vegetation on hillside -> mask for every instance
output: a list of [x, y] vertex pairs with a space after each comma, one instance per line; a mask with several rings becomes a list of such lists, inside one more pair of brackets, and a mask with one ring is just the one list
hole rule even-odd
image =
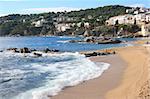
[[[77, 20], [70, 21], [70, 23], [76, 23], [74, 24], [81, 22], [89, 22], [91, 27], [91, 30], [98, 32], [97, 34], [92, 34], [94, 35], [98, 35], [102, 33], [105, 34], [113, 33], [114, 28], [112, 27], [107, 27], [104, 25], [106, 20], [111, 17], [124, 14], [126, 13], [126, 9], [130, 9], [130, 7], [126, 7], [118, 5], [113, 5], [111, 6], [107, 6], [95, 8], [88, 9], [84, 10], [67, 12], [60, 12], [56, 13], [52, 12], [39, 14], [35, 14], [25, 15], [15, 14], [2, 17], [0, 17], [0, 36], [5, 36], [10, 35], [8, 36], [17, 35], [25, 36], [36, 35], [52, 35], [56, 34], [63, 35], [63, 32], [62, 34], [58, 33], [55, 33], [55, 27], [54, 23], [56, 23], [57, 22], [52, 19], [59, 17], [59, 16], [63, 16], [71, 18], [75, 18]], [[39, 20], [43, 18], [47, 21], [40, 27], [36, 27], [31, 23]], [[73, 32], [78, 29], [79, 30], [75, 32], [83, 31], [85, 30], [81, 27], [82, 28], [77, 28], [77, 26], [74, 26], [68, 33], [66, 30], [65, 35], [70, 35], [72, 31]], [[96, 27], [100, 27], [97, 31]]]

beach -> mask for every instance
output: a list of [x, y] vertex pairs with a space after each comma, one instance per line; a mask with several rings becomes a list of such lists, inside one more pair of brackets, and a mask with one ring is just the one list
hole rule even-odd
[[[12, 37], [3, 37], [0, 40], [2, 46], [0, 46], [0, 75], [2, 75], [2, 79], [0, 79], [0, 98], [3, 99], [43, 99], [58, 95], [68, 90], [69, 94], [71, 91], [69, 90], [78, 86], [86, 85], [84, 89], [88, 88], [87, 92], [83, 92], [86, 90], [83, 90], [75, 95], [82, 93], [83, 97], [91, 97], [100, 98], [98, 97], [105, 98], [105, 93], [117, 87], [121, 81], [122, 73], [126, 65], [126, 64], [120, 56], [114, 52], [117, 49], [128, 45], [127, 43], [115, 44], [107, 44], [109, 45], [101, 44], [97, 44], [67, 43], [62, 43], [65, 41], [71, 39], [78, 39], [80, 38], [60, 37], [22, 37], [18, 38]], [[93, 52], [98, 50], [99, 52], [92, 54], [88, 54], [92, 57], [89, 57], [80, 51], [88, 53], [89, 52], [93, 53]], [[117, 48], [109, 52], [109, 49], [113, 48]], [[51, 44], [47, 42], [52, 40]], [[96, 54], [97, 58], [92, 56]], [[48, 44], [49, 48], [45, 48]], [[58, 52], [53, 53], [53, 51], [58, 51]], [[101, 88], [97, 87], [98, 84]], [[31, 42], [29, 46], [28, 42]], [[41, 43], [35, 43], [39, 41]], [[49, 50], [49, 52], [46, 51]], [[80, 91], [80, 86], [79, 89]], [[74, 96], [74, 91], [73, 94]]]
[[78, 86], [68, 88], [63, 91], [60, 92], [59, 95], [53, 97], [52, 99], [100, 99], [98, 98], [102, 99], [104, 98], [104, 94], [111, 89], [115, 88], [119, 83], [124, 69], [125, 69], [125, 65], [126, 63], [117, 55], [112, 55], [110, 56], [104, 56], [100, 57], [100, 56], [95, 57], [91, 57], [90, 59], [95, 62], [105, 62], [111, 64], [111, 65], [108, 70], [107, 70], [98, 78], [81, 83], [83, 84], [76, 85]]
[[[108, 49], [105, 45], [93, 45], [95, 50], [90, 50], [91, 44], [88, 48], [87, 45], [82, 44], [82, 48], [80, 44], [71, 45], [66, 43], [63, 43], [67, 46], [72, 46], [78, 48], [71, 51], [78, 50], [75, 52], [69, 52], [47, 53], [40, 51], [34, 51], [30, 53], [16, 53], [10, 50], [4, 50], [0, 52], [0, 64], [2, 79], [0, 79], [0, 99], [150, 99], [150, 84], [149, 80], [150, 76], [150, 68], [149, 64], [150, 48], [147, 40], [144, 39], [139, 41], [129, 42], [124, 43], [126, 44], [114, 45], [107, 45]], [[24, 38], [20, 44], [22, 44], [24, 40], [32, 40], [32, 38]], [[40, 39], [44, 44], [43, 38], [35, 38], [35, 42]], [[35, 57], [35, 53], [42, 55], [42, 56]], [[84, 47], [88, 49], [87, 51], [85, 50], [81, 51]], [[56, 39], [55, 44], [60, 44]], [[57, 38], [51, 37], [50, 39], [46, 38], [48, 40]], [[34, 42], [32, 46], [36, 46]], [[22, 48], [17, 48], [18, 51]], [[97, 46], [101, 47], [100, 50]], [[16, 42], [20, 42], [17, 39]], [[68, 50], [66, 46], [65, 50]], [[8, 40], [11, 41], [11, 39]], [[10, 43], [6, 42], [8, 44]]]
[[149, 94], [149, 83], [148, 78], [149, 80], [148, 74], [149, 76], [149, 69], [148, 71], [149, 65], [148, 67], [149, 61], [149, 55], [148, 48], [144, 46], [136, 46], [132, 47], [116, 48], [115, 49], [117, 53], [116, 55], [105, 56], [101, 56], [89, 58], [94, 62], [103, 62], [110, 63], [111, 65], [109, 69], [107, 70], [98, 78], [84, 82], [83, 83], [76, 86], [67, 88], [62, 91], [57, 95], [51, 98], [52, 99], [150, 99]]
[[[122, 50], [118, 51], [120, 56], [124, 59], [123, 60], [127, 62], [127, 67], [124, 71], [120, 85], [115, 88], [114, 89], [109, 91], [106, 95], [106, 99], [150, 99], [149, 94], [149, 90], [147, 88], [148, 88], [149, 84], [143, 91], [142, 87], [145, 85], [149, 78], [148, 79], [149, 71], [148, 72], [149, 65], [148, 67], [149, 61], [149, 53], [146, 47], [140, 46], [136, 46], [138, 47], [134, 47], [126, 48]], [[142, 93], [144, 94], [141, 94]]]

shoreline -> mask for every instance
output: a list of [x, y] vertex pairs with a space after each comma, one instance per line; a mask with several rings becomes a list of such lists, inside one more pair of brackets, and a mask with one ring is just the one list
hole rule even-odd
[[147, 90], [141, 90], [142, 86], [146, 83], [149, 78], [148, 77], [149, 72], [148, 69], [149, 60], [148, 62], [149, 54], [147, 48], [146, 48], [143, 46], [137, 46], [135, 47], [131, 47], [120, 51], [119, 53], [124, 60], [128, 63], [128, 65], [124, 72], [122, 79], [121, 84], [112, 90], [109, 91], [106, 95], [106, 99], [150, 99], [150, 97], [148, 98], [144, 98], [142, 97], [147, 97], [148, 93], [140, 95], [141, 92], [147, 92]]
[[[138, 45], [134, 46], [118, 47], [114, 48], [101, 50], [95, 50], [100, 52], [111, 51], [116, 51], [117, 53], [118, 54], [113, 54], [101, 56], [94, 56], [87, 58], [89, 59], [93, 62], [95, 62], [98, 66], [98, 62], [110, 63], [108, 64], [112, 65], [105, 71], [100, 76], [100, 77], [86, 81], [78, 85], [71, 87], [67, 87], [65, 88], [55, 96], [50, 99], [54, 99], [102, 99], [137, 99], [136, 97], [141, 97], [150, 96], [148, 92], [146, 91], [150, 89], [149, 88], [147, 89], [148, 76], [150, 71], [146, 71], [148, 70], [149, 58], [150, 52], [147, 51], [150, 49], [150, 47], [146, 46], [142, 46], [136, 42], [133, 43]], [[80, 52], [78, 53], [82, 54], [84, 53]], [[146, 89], [145, 87], [145, 82], [146, 84]], [[144, 99], [142, 98], [138, 98], [138, 99]], [[94, 51], [89, 51], [92, 52]], [[84, 52], [87, 53], [89, 52]]]
[[[105, 71], [103, 73], [100, 77], [87, 81], [84, 82], [78, 85], [71, 87], [65, 89], [58, 93], [58, 95], [54, 96], [51, 98], [49, 99], [100, 99], [104, 99], [106, 92], [116, 87], [121, 81], [121, 77], [123, 73], [123, 71], [126, 67], [125, 68], [126, 63], [117, 55], [112, 55], [108, 56], [100, 56], [90, 57], [89, 59], [94, 62], [100, 62], [109, 63], [110, 65], [110, 67]], [[99, 85], [102, 87], [97, 87], [97, 85]], [[85, 89], [87, 90], [82, 90]], [[117, 72], [118, 71], [120, 72]]]
[[[145, 97], [143, 96], [144, 95], [140, 96], [141, 92], [143, 92], [142, 86], [147, 82], [149, 72], [148, 69], [148, 63], [145, 64], [145, 60], [147, 60], [149, 53], [148, 55], [147, 47], [141, 46], [133, 46], [127, 47], [110, 49], [117, 51], [117, 55], [103, 56], [90, 57], [91, 60], [95, 62], [103, 62], [110, 63], [111, 65], [109, 69], [108, 69], [98, 78], [87, 81], [81, 84], [77, 85], [73, 87], [68, 88], [62, 91], [57, 95], [51, 98], [52, 99], [146, 99], [144, 98], [138, 98], [141, 97]], [[115, 61], [113, 60], [117, 58], [121, 60], [119, 62], [117, 61], [116, 63], [120, 63], [118, 67], [123, 66], [121, 69], [117, 68], [117, 71], [116, 74], [110, 76], [109, 74], [113, 72], [115, 72], [111, 69], [115, 69], [116, 64], [112, 63], [109, 62], [112, 61], [114, 62]], [[111, 83], [106, 86], [106, 82], [107, 84], [109, 79]], [[105, 58], [109, 58], [110, 57], [115, 57], [111, 59], [110, 60]], [[118, 74], [117, 73], [120, 73], [118, 78]], [[103, 82], [101, 85], [100, 82]], [[115, 85], [114, 83], [115, 81]]]

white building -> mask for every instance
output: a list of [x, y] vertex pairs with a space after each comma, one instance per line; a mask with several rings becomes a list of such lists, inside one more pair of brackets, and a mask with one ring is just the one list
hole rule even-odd
[[150, 14], [135, 14], [137, 15], [125, 14], [127, 15], [122, 15], [109, 18], [110, 19], [106, 21], [106, 24], [111, 25], [115, 25], [115, 24], [118, 19], [118, 24], [134, 24], [134, 23], [136, 19], [136, 24], [137, 24], [141, 25], [143, 21], [144, 22], [150, 22]]
[[89, 28], [90, 26], [91, 25], [87, 22], [85, 22], [84, 25], [85, 28]]
[[78, 25], [76, 26], [81, 27], [82, 23], [83, 22], [80, 22], [76, 24]]
[[141, 26], [141, 31], [139, 33], [140, 35], [145, 36], [150, 36], [150, 27], [149, 29], [150, 25], [150, 24], [145, 24], [144, 22]]
[[45, 19], [43, 19], [30, 23], [36, 27], [40, 27], [45, 23], [46, 23]]
[[123, 15], [112, 17], [108, 20], [107, 19], [106, 24], [111, 25], [115, 25], [116, 23], [117, 20], [118, 22], [118, 24], [126, 24], [130, 23], [133, 24], [134, 23], [134, 19], [133, 15], [127, 14], [125, 15]]
[[137, 22], [142, 22], [146, 20], [146, 15], [144, 14], [136, 14], [138, 15], [134, 15], [134, 19], [135, 18]]
[[71, 25], [69, 24], [61, 23], [59, 24], [55, 24], [56, 30], [59, 32], [63, 32], [69, 29], [71, 29]]
[[60, 16], [52, 19], [57, 22], [65, 22], [76, 21], [77, 19], [78, 18], [64, 16]]
[[146, 22], [150, 22], [150, 13], [148, 14], [146, 14], [146, 19], [145, 17], [146, 21]]

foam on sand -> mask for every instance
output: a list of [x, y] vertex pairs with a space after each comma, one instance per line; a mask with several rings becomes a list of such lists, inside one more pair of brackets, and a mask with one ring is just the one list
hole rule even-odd
[[[25, 58], [32, 59], [32, 62], [29, 64], [23, 64], [24, 68], [29, 68], [31, 69], [25, 71], [21, 71], [17, 70], [19, 73], [20, 71], [22, 76], [24, 73], [24, 79], [29, 78], [35, 79], [33, 78], [41, 76], [40, 77], [42, 80], [39, 85], [26, 91], [21, 93], [13, 98], [11, 99], [48, 99], [52, 96], [56, 95], [64, 88], [70, 86], [74, 86], [84, 81], [96, 78], [100, 76], [104, 71], [108, 69], [110, 65], [106, 63], [99, 63], [99, 65], [97, 65], [91, 61], [87, 58], [85, 58], [85, 56], [78, 53], [63, 53], [59, 54], [44, 54], [43, 57], [35, 59], [34, 58], [33, 59], [31, 54], [30, 54]], [[29, 72], [33, 72], [28, 75], [25, 74]], [[18, 54], [17, 55], [13, 55], [16, 56], [23, 57]], [[27, 82], [23, 82], [22, 84], [26, 83]], [[32, 82], [35, 83], [36, 85], [36, 82]]]

